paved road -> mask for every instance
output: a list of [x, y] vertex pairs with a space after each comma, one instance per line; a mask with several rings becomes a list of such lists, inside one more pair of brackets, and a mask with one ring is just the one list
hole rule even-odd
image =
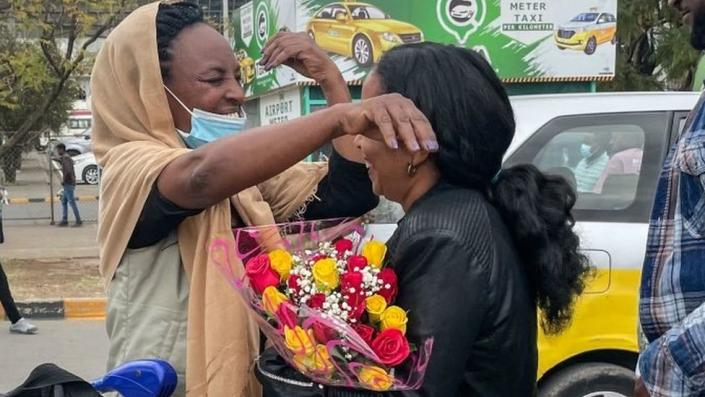
[[51, 362], [83, 378], [89, 379], [99, 376], [104, 373], [107, 356], [107, 337], [103, 320], [71, 320], [33, 321], [40, 329], [37, 335], [22, 335], [10, 334], [7, 329], [9, 322], [0, 322], [0, 393], [9, 391], [22, 383], [34, 368], [43, 363]]

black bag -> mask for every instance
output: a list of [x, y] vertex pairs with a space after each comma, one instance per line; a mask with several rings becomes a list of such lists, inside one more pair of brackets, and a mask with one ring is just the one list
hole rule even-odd
[[325, 388], [321, 385], [315, 383], [288, 365], [277, 353], [275, 349], [269, 348], [258, 358], [255, 367], [256, 376], [263, 387], [263, 397], [325, 397]]
[[53, 364], [42, 364], [34, 369], [24, 383], [9, 393], [6, 397], [101, 397], [101, 395], [86, 381]]

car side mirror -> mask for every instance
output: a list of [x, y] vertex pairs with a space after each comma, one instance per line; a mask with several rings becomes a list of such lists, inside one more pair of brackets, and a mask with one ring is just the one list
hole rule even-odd
[[347, 15], [343, 13], [337, 13], [335, 19], [338, 21], [346, 21], [347, 19]]

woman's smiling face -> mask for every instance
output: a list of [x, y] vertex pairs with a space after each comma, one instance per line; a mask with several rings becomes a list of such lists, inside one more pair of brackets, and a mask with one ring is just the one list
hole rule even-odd
[[[238, 113], [245, 98], [243, 89], [240, 83], [240, 66], [226, 39], [214, 29], [205, 23], [197, 23], [183, 29], [172, 42], [169, 51], [171, 56], [168, 62], [169, 74], [164, 84], [191, 110], [195, 108], [218, 114], [231, 114]], [[171, 95], [167, 96], [176, 128], [186, 132], [191, 131], [190, 115]]]
[[[383, 142], [369, 138], [363, 135], [358, 135], [355, 139], [355, 144], [362, 151], [375, 194], [384, 196], [392, 200], [398, 199], [408, 187], [410, 180], [407, 170], [409, 163], [412, 159], [412, 155], [404, 149], [391, 149]], [[382, 81], [377, 73], [373, 72], [368, 77], [362, 87], [362, 100], [385, 94]]]

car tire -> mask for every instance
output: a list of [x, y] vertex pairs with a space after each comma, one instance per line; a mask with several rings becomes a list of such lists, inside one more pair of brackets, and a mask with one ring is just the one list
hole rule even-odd
[[552, 375], [541, 386], [538, 393], [538, 397], [627, 397], [633, 395], [635, 379], [635, 375], [633, 371], [617, 365], [605, 363], [585, 363], [573, 365], [563, 369]]
[[596, 52], [597, 48], [597, 41], [595, 37], [594, 36], [589, 38], [584, 51], [586, 55], [592, 55]]
[[616, 33], [612, 38], [611, 40], [611, 44], [614, 45], [616, 45], [618, 41]]
[[558, 49], [562, 51], [566, 50], [566, 47], [561, 46], [557, 46]]
[[93, 165], [89, 165], [84, 168], [82, 176], [82, 180], [86, 183], [92, 185], [97, 185], [100, 180], [100, 174], [97, 166]]
[[352, 47], [352, 51], [353, 57], [358, 64], [359, 65], [365, 67], [372, 65], [374, 58], [373, 49], [371, 44], [369, 40], [363, 35], [358, 35], [353, 40]]
[[81, 153], [80, 151], [73, 149], [69, 149], [65, 152], [70, 155], [68, 156], [74, 157], [80, 155]]

